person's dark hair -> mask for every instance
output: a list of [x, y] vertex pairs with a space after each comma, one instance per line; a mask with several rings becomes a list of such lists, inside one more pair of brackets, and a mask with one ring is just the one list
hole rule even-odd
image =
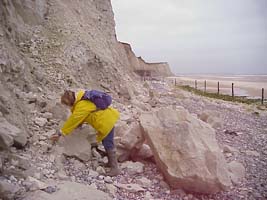
[[75, 101], [75, 92], [74, 92], [70, 90], [65, 90], [63, 95], [61, 97], [61, 103], [69, 106], [73, 106], [73, 105]]

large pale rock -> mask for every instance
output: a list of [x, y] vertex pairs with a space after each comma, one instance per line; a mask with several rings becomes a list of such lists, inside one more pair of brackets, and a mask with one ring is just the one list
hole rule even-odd
[[208, 123], [214, 128], [222, 127], [222, 120], [219, 113], [213, 110], [206, 110], [200, 114], [199, 117], [201, 120]]
[[138, 174], [143, 173], [144, 169], [144, 164], [140, 162], [136, 162], [129, 161], [122, 163], [121, 168], [122, 169], [126, 169], [127, 171], [130, 175], [134, 175]]
[[215, 137], [215, 130], [208, 125], [190, 114], [183, 107], [175, 108], [168, 107], [156, 110], [155, 113], [145, 113], [140, 116], [140, 121], [145, 133], [145, 136], [153, 152], [157, 165], [161, 170], [170, 186], [174, 188], [181, 188], [185, 190], [200, 193], [215, 193], [221, 190], [225, 190], [231, 185], [226, 162], [221, 152]]
[[7, 149], [11, 146], [12, 146], [14, 142], [13, 137], [7, 134], [1, 130], [0, 131], [0, 148], [3, 149]]
[[15, 194], [19, 191], [19, 187], [16, 185], [8, 182], [4, 180], [0, 180], [0, 198], [7, 199], [14, 199]]
[[133, 87], [129, 84], [124, 84], [126, 85], [120, 85], [120, 88], [118, 90], [118, 95], [125, 98], [127, 100], [133, 99], [132, 98], [134, 95]]
[[117, 156], [119, 161], [122, 162], [129, 159], [131, 157], [136, 157], [137, 154], [142, 146], [144, 142], [144, 137], [139, 123], [133, 123], [130, 125], [123, 125], [119, 128], [118, 135], [122, 135], [118, 138], [115, 138], [116, 143], [117, 147]]
[[24, 146], [26, 144], [27, 140], [27, 138], [21, 130], [15, 126], [9, 123], [6, 119], [2, 118], [0, 120], [0, 148], [5, 149], [6, 149], [14, 144], [14, 142], [20, 145], [20, 146]]
[[134, 99], [131, 100], [132, 105], [139, 108], [144, 111], [148, 111], [150, 110], [150, 106], [142, 102], [145, 102], [145, 97], [144, 97], [140, 95]]
[[126, 122], [119, 120], [119, 121], [116, 125], [115, 133], [115, 137], [121, 138], [126, 132], [128, 130], [129, 126]]
[[135, 159], [139, 159], [143, 160], [148, 159], [153, 157], [153, 153], [149, 145], [145, 144], [143, 144], [140, 149], [139, 148], [136, 152], [132, 152], [131, 155], [132, 159], [137, 160]]
[[20, 155], [14, 154], [10, 156], [9, 156], [11, 160], [12, 165], [15, 166], [19, 167], [25, 170], [29, 169], [31, 166], [31, 161], [30, 156], [24, 155]]
[[50, 103], [48, 103], [48, 112], [52, 113], [53, 118], [59, 119], [66, 120], [69, 114], [69, 112], [64, 105], [63, 105], [59, 103], [54, 104], [54, 100], [52, 104], [52, 102]]
[[138, 184], [145, 188], [150, 188], [152, 185], [152, 181], [146, 178], [146, 177], [142, 177], [136, 180], [137, 184]]
[[49, 194], [45, 192], [40, 191], [32, 192], [34, 193], [29, 193], [28, 196], [24, 199], [31, 200], [63, 200], [61, 199], [68, 200], [72, 200], [76, 199], [83, 200], [81, 199], [100, 200], [111, 200], [111, 198], [105, 193], [99, 190], [98, 190], [92, 186], [88, 186], [73, 182], [64, 181], [57, 183], [57, 185], [59, 189], [55, 193]]
[[30, 184], [31, 182], [31, 189], [30, 189], [31, 191], [43, 189], [47, 188], [49, 185], [41, 181], [36, 179], [37, 178], [31, 177], [30, 176], [26, 179]]
[[122, 137], [119, 143], [119, 146], [121, 146], [126, 149], [130, 150], [134, 148], [140, 149], [144, 141], [144, 137], [142, 133], [142, 130], [139, 123], [133, 123], [126, 131], [125, 129], [125, 133]]
[[91, 157], [91, 146], [89, 141], [88, 140], [88, 136], [89, 136], [88, 132], [87, 132], [83, 130], [87, 130], [86, 128], [82, 130], [77, 129], [74, 131], [69, 135], [61, 138], [59, 145], [63, 147], [63, 154], [67, 155], [68, 156], [74, 156], [83, 161], [88, 161]]
[[236, 161], [231, 161], [233, 162], [228, 163], [228, 167], [230, 174], [231, 179], [234, 184], [237, 184], [242, 181], [242, 180], [245, 176], [245, 167], [240, 163]]

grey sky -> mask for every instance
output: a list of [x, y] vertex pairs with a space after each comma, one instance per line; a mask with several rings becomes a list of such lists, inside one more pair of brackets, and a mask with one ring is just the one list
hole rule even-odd
[[118, 40], [125, 42], [130, 43], [136, 55], [141, 56], [148, 62], [158, 62], [165, 61], [169, 62], [171, 68], [174, 73], [224, 73], [247, 74], [267, 74], [267, 0], [163, 0], [112, 0], [113, 9], [115, 15], [116, 29]]

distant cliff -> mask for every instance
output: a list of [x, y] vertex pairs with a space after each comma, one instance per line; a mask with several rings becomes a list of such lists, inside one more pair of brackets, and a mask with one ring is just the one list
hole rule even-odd
[[151, 76], [172, 76], [173, 74], [170, 69], [169, 65], [167, 62], [149, 63], [145, 61], [142, 57], [136, 57], [136, 56], [132, 49], [130, 44], [122, 42], [119, 42], [122, 49], [123, 48], [125, 51], [126, 56], [127, 54], [128, 63], [128, 67], [130, 70], [139, 74], [142, 73], [142, 72], [151, 74]]

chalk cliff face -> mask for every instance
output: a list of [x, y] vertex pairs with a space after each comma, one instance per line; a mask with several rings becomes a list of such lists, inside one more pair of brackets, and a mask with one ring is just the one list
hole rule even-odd
[[82, 0], [78, 1], [66, 0], [20, 0], [16, 1], [2, 0], [0, 4], [0, 101], [0, 111], [4, 116], [7, 119], [20, 127], [26, 127], [27, 121], [27, 115], [30, 111], [28, 103], [30, 96], [35, 98], [42, 103], [36, 104], [41, 110], [47, 99], [54, 100], [52, 97], [59, 96], [59, 93], [68, 88], [96, 88], [109, 91], [113, 94], [114, 98], [118, 98], [122, 95], [126, 95], [129, 100], [133, 93], [140, 90], [135, 89], [136, 85], [129, 83], [138, 81], [138, 75], [133, 71], [141, 69], [150, 69], [164, 76], [170, 74], [168, 63], [147, 64], [135, 56], [131, 49], [130, 45], [119, 43], [116, 37], [114, 16], [110, 0]]
[[120, 46], [124, 49], [128, 59], [128, 68], [132, 71], [145, 71], [151, 73], [152, 76], [171, 76], [173, 75], [171, 71], [168, 63], [166, 62], [152, 63], [148, 63], [140, 57], [136, 57], [135, 53], [133, 52], [131, 47], [130, 44], [126, 43], [120, 42]]

